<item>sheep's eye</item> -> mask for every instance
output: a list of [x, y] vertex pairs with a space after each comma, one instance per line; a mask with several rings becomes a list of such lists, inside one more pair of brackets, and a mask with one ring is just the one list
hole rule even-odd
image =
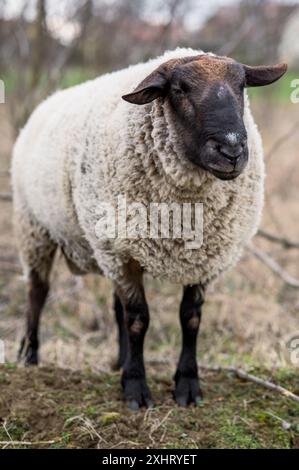
[[188, 92], [190, 88], [189, 85], [185, 84], [187, 83], [182, 82], [180, 86], [181, 86], [181, 90], [185, 93], [186, 93]]
[[180, 96], [184, 94], [184, 91], [179, 87], [174, 87], [173, 89], [173, 93], [178, 96]]
[[173, 87], [173, 91], [175, 95], [179, 96], [183, 95], [188, 92], [189, 88], [187, 87], [189, 86], [184, 83], [180, 83], [180, 85], [179, 86], [175, 86]]

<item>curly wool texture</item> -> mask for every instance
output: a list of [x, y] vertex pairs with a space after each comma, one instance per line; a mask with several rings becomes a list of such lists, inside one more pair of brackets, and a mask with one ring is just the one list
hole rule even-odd
[[[244, 248], [257, 229], [263, 204], [264, 167], [261, 140], [251, 114], [246, 93], [244, 119], [248, 135], [249, 162], [243, 174], [231, 181], [223, 181], [196, 167], [182, 156], [179, 140], [171, 124], [167, 100], [159, 99], [144, 106], [134, 106], [123, 101], [120, 96], [129, 92], [159, 65], [169, 59], [196, 55], [204, 53], [190, 49], [178, 49], [148, 62], [106, 75], [72, 88], [58, 92], [43, 102], [32, 115], [19, 137], [15, 146], [12, 170], [17, 237], [24, 269], [28, 271], [33, 268], [43, 271], [44, 256], [36, 256], [37, 244], [46, 253], [54, 243], [61, 247], [70, 264], [82, 272], [100, 271], [113, 280], [121, 282], [125, 263], [132, 257], [152, 276], [186, 284], [200, 283], [206, 285], [237, 262]], [[119, 194], [126, 197], [127, 202], [141, 202], [148, 208], [150, 203], [203, 203], [203, 245], [197, 249], [187, 249], [183, 239], [122, 238], [98, 239], [95, 228], [100, 216], [100, 203], [107, 202], [116, 206]]]

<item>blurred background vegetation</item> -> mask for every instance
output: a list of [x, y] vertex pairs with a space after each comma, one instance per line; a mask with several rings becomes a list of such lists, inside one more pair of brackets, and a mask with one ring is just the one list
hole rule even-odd
[[[22, 126], [35, 105], [45, 96], [58, 87], [67, 87], [96, 76], [159, 55], [167, 49], [186, 46], [225, 55], [231, 55], [239, 61], [251, 64], [271, 63], [287, 59], [295, 76], [299, 65], [298, 35], [299, 31], [299, 1], [257, 0], [213, 0], [207, 1], [184, 0], [0, 0], [0, 78], [5, 81], [6, 91], [10, 98], [9, 103], [10, 117], [15, 133]], [[285, 78], [274, 90], [277, 96], [283, 100], [289, 97], [289, 81]]]

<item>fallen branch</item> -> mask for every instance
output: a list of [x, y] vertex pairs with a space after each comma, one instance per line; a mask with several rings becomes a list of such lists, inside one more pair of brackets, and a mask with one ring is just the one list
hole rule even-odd
[[12, 194], [10, 193], [0, 193], [0, 201], [11, 202], [12, 200]]
[[272, 242], [282, 245], [285, 249], [290, 249], [294, 248], [299, 249], [299, 242], [294, 242], [286, 238], [277, 236], [269, 233], [261, 229], [257, 231], [257, 235], [266, 239]]
[[263, 387], [274, 391], [298, 403], [299, 403], [299, 396], [290, 391], [283, 387], [267, 380], [262, 379], [258, 377], [248, 373], [241, 369], [231, 366], [216, 367], [210, 366], [200, 365], [200, 368], [213, 371], [225, 371], [233, 373], [237, 377], [254, 383]]
[[283, 429], [287, 430], [291, 429], [293, 425], [290, 423], [269, 411], [267, 411], [266, 414], [267, 414], [273, 418], [281, 422]]
[[261, 250], [257, 248], [252, 245], [248, 245], [248, 250], [258, 259], [270, 269], [288, 285], [292, 287], [299, 288], [299, 280], [292, 276], [288, 273], [274, 260], [267, 254]]

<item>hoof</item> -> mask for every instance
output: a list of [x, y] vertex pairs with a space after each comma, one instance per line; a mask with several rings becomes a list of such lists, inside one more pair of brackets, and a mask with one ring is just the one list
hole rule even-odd
[[153, 403], [150, 391], [148, 387], [145, 379], [127, 379], [123, 378], [122, 383], [124, 394], [124, 398], [126, 402], [129, 409], [133, 411], [138, 411], [141, 407], [145, 406], [147, 408], [153, 408]]
[[179, 406], [186, 407], [190, 404], [200, 405], [203, 399], [203, 395], [201, 390], [199, 386], [199, 381], [197, 377], [195, 378], [184, 377], [182, 376], [177, 379], [176, 384], [174, 395], [175, 400]]
[[28, 338], [23, 338], [21, 342], [18, 354], [18, 362], [23, 362], [25, 366], [31, 366], [38, 365], [38, 351], [30, 345], [27, 339]]
[[30, 347], [27, 352], [24, 364], [26, 366], [37, 366], [39, 361], [38, 358], [38, 352], [32, 348]]

